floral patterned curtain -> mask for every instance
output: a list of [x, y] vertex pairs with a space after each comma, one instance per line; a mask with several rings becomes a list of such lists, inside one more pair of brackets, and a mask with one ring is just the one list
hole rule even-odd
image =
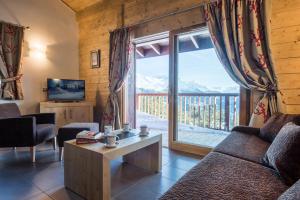
[[133, 55], [132, 32], [130, 28], [122, 28], [114, 31], [110, 33], [110, 54], [109, 77], [109, 84], [110, 94], [108, 98], [105, 110], [103, 114], [101, 126], [112, 125], [114, 129], [118, 129], [121, 127], [120, 116], [118, 93], [121, 90], [129, 70], [133, 60]]
[[21, 76], [20, 71], [21, 62], [22, 48], [24, 33], [24, 28], [3, 22], [0, 22], [0, 99], [19, 100], [23, 99], [23, 95], [20, 80]]
[[246, 88], [264, 92], [263, 98], [258, 102], [250, 121], [250, 126], [261, 127], [267, 119], [269, 115], [277, 111], [277, 88], [270, 48], [270, 41], [269, 24], [270, 22], [269, 13], [271, 2], [267, 0], [217, 0], [206, 5], [204, 11], [207, 23], [215, 49], [219, 58], [229, 75], [240, 85]]

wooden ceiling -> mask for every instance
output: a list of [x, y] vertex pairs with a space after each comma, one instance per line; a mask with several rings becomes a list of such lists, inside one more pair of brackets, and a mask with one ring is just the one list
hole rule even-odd
[[62, 2], [63, 2], [69, 7], [76, 12], [78, 12], [96, 3], [104, 1], [102, 0], [62, 0]]
[[[179, 35], [178, 40], [178, 51], [179, 53], [195, 51], [213, 48], [213, 47], [208, 30], [209, 29], [205, 29], [200, 31], [192, 32], [187, 34], [183, 34]], [[137, 44], [136, 45], [136, 58], [139, 59], [160, 56], [169, 54], [169, 38], [163, 38], [165, 39], [160, 39], [154, 40], [147, 42], [141, 42]]]

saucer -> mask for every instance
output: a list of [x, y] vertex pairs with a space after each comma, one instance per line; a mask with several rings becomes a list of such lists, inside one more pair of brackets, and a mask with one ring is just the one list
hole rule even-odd
[[127, 130], [121, 129], [123, 130], [121, 131], [126, 133], [131, 131], [133, 129], [129, 128], [131, 129]]
[[139, 136], [144, 137], [149, 135], [149, 132], [143, 133], [141, 133], [140, 131]]
[[105, 144], [103, 145], [107, 148], [113, 148], [118, 147], [116, 146], [120, 143], [117, 142], [116, 143], [112, 145]]

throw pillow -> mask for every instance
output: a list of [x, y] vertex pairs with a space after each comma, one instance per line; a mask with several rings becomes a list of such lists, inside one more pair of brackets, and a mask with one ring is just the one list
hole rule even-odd
[[259, 137], [271, 143], [273, 141], [280, 130], [285, 124], [289, 122], [293, 122], [296, 124], [300, 124], [300, 115], [293, 115], [289, 114], [275, 113], [270, 117], [264, 125], [264, 126], [260, 128], [260, 132]]
[[283, 126], [276, 137], [273, 142], [268, 149], [264, 157], [264, 163], [269, 166], [275, 169], [288, 184], [292, 184], [297, 181], [300, 177], [300, 126], [294, 124], [290, 122]]
[[282, 194], [278, 199], [279, 200], [299, 200], [300, 198], [300, 180], [298, 180], [298, 181]]

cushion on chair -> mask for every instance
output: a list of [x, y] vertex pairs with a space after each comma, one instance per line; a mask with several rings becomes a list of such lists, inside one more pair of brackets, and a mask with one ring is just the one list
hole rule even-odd
[[68, 128], [64, 127], [58, 130], [57, 141], [58, 141], [58, 145], [59, 147], [63, 147], [64, 146], [64, 142], [66, 141], [75, 139], [77, 134], [82, 131], [87, 130], [89, 130], [89, 128], [70, 128], [72, 127]]
[[91, 131], [98, 132], [99, 132], [99, 124], [97, 123], [70, 123], [66, 125], [61, 128], [84, 128]]
[[273, 114], [264, 125], [264, 126], [260, 128], [260, 132], [259, 136], [263, 139], [269, 142], [271, 142], [273, 141], [280, 130], [285, 124], [289, 122], [293, 122], [296, 124], [300, 125], [300, 115], [285, 114], [279, 113], [275, 113], [277, 114]]
[[269, 148], [264, 158], [265, 164], [273, 168], [285, 179], [287, 183], [292, 184], [296, 182], [300, 177], [300, 127], [291, 122], [282, 127], [282, 128]]
[[298, 180], [298, 181], [282, 194], [278, 199], [279, 200], [300, 200], [300, 180]]
[[236, 158], [231, 156], [215, 152], [211, 152], [197, 165], [185, 175], [168, 191], [161, 197], [161, 200], [179, 200], [183, 199], [192, 200], [217, 200], [221, 199], [225, 200], [242, 199], [254, 199], [259, 200], [272, 199], [276, 199], [288, 188], [274, 170], [255, 163]]
[[240, 158], [257, 163], [262, 163], [262, 160], [264, 156], [270, 145], [270, 143], [265, 141], [257, 136], [253, 134], [248, 134], [240, 132], [234, 131], [233, 131], [230, 135], [221, 142], [214, 150], [214, 151]]
[[59, 148], [64, 146], [64, 141], [75, 139], [77, 134], [82, 131], [85, 130], [93, 131], [95, 132], [99, 132], [99, 124], [97, 123], [71, 123], [59, 128], [57, 138]]
[[55, 137], [55, 125], [53, 124], [39, 124], [36, 126], [37, 138], [37, 143], [41, 143], [47, 140], [51, 139]]
[[0, 104], [0, 119], [10, 118], [19, 117], [21, 116], [20, 111], [17, 105], [18, 104], [12, 103], [3, 103], [5, 104]]

